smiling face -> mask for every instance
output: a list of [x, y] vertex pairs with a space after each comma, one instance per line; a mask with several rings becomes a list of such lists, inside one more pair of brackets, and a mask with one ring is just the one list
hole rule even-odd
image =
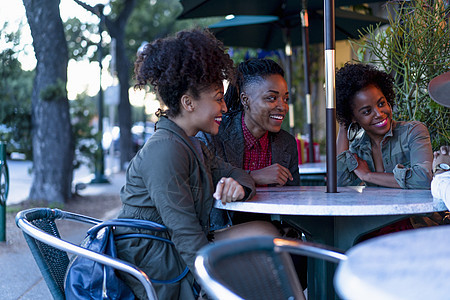
[[191, 116], [191, 120], [195, 123], [195, 127], [196, 131], [203, 131], [210, 134], [214, 135], [218, 134], [220, 122], [222, 121], [222, 114], [226, 112], [227, 108], [224, 99], [224, 91], [223, 84], [219, 84], [201, 90], [198, 98], [193, 101], [193, 104], [195, 108]]
[[392, 110], [381, 90], [373, 85], [371, 85], [355, 94], [352, 105], [353, 107], [353, 121], [356, 122], [364, 129], [371, 139], [382, 138], [390, 129], [392, 121]]
[[244, 120], [247, 127], [256, 138], [259, 138], [264, 135], [267, 131], [275, 133], [281, 131], [281, 125], [289, 109], [288, 105], [289, 95], [287, 84], [285, 79], [280, 75], [270, 75], [260, 80], [248, 84], [240, 95], [241, 101], [244, 107], [249, 106], [245, 110], [245, 115]]

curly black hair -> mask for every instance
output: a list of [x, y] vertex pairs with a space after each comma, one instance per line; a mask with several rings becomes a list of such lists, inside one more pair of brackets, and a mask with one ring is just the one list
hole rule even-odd
[[279, 64], [270, 59], [259, 59], [253, 58], [240, 63], [237, 69], [238, 69], [235, 83], [229, 84], [224, 98], [229, 111], [236, 111], [243, 110], [243, 108], [239, 95], [249, 85], [262, 80], [271, 75], [280, 75], [284, 78], [284, 71]]
[[347, 129], [352, 122], [353, 114], [353, 99], [356, 93], [369, 86], [373, 85], [381, 90], [391, 107], [394, 105], [395, 96], [394, 87], [394, 80], [392, 76], [383, 71], [378, 70], [374, 66], [366, 64], [356, 64], [346, 63], [343, 67], [338, 70], [336, 74], [336, 117], [339, 123], [344, 125]]
[[134, 88], [141, 88], [148, 84], [153, 86], [164, 103], [169, 109], [166, 114], [170, 116], [177, 116], [180, 112], [180, 100], [183, 94], [190, 92], [194, 98], [198, 98], [201, 90], [214, 84], [222, 84], [223, 80], [234, 80], [235, 71], [232, 60], [226, 52], [224, 45], [207, 29], [194, 28], [196, 29], [179, 31], [175, 36], [158, 39], [146, 45], [138, 55], [134, 70], [137, 83]]

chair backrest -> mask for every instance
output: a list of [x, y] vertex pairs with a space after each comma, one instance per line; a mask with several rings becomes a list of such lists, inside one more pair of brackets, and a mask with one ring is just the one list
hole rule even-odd
[[22, 229], [25, 238], [39, 268], [54, 299], [65, 299], [64, 286], [65, 275], [69, 264], [68, 252], [69, 253], [85, 257], [127, 273], [135, 277], [143, 284], [149, 299], [157, 299], [156, 294], [147, 276], [143, 272], [133, 265], [121, 260], [89, 250], [62, 239], [58, 230], [55, 220], [61, 219], [96, 225], [103, 221], [94, 218], [64, 211], [58, 209], [40, 208], [34, 208], [19, 212], [16, 216], [16, 223], [18, 227]]
[[208, 295], [216, 299], [305, 299], [300, 283], [289, 253], [310, 256], [336, 262], [346, 258], [344, 254], [312, 244], [288, 239], [267, 237], [254, 237], [250, 238], [221, 241], [207, 246], [200, 250], [195, 262], [196, 271], [202, 286], [206, 291]]
[[[31, 251], [49, 289], [55, 299], [65, 299], [64, 292], [64, 278], [69, 262], [69, 258], [67, 252], [51, 246], [37, 239], [31, 234], [23, 232], [26, 241]], [[37, 208], [19, 212], [16, 218], [16, 223], [19, 227], [24, 226], [31, 226], [42, 231], [47, 234], [57, 238], [61, 239], [55, 220], [60, 219], [73, 219], [85, 223], [96, 224], [101, 221], [95, 219], [58, 210], [57, 209]], [[27, 221], [28, 224], [23, 225], [23, 221]]]

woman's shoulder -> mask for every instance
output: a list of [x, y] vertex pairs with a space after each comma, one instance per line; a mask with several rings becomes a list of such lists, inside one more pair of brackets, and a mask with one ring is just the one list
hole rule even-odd
[[280, 141], [293, 143], [297, 144], [296, 143], [295, 137], [286, 131], [282, 129], [277, 133], [272, 134], [277, 138], [273, 140], [276, 141]]
[[224, 127], [231, 126], [236, 125], [234, 124], [239, 124], [242, 115], [242, 111], [232, 111], [224, 114], [223, 113], [222, 120], [221, 126], [223, 123]]
[[424, 123], [414, 120], [412, 121], [396, 121], [394, 131], [398, 134], [408, 135], [413, 133], [418, 134], [424, 134], [429, 135], [428, 129], [427, 128]]
[[219, 133], [215, 136], [218, 138], [224, 138], [230, 136], [236, 135], [238, 131], [242, 131], [242, 125], [241, 120], [242, 112], [240, 111], [231, 111], [233, 112], [223, 114], [221, 124], [219, 128]]
[[155, 158], [156, 157], [162, 157], [176, 155], [181, 155], [188, 152], [188, 147], [182, 140], [182, 139], [172, 132], [163, 130], [157, 130], [147, 142], [144, 146], [140, 151], [141, 155], [146, 157], [150, 156]]

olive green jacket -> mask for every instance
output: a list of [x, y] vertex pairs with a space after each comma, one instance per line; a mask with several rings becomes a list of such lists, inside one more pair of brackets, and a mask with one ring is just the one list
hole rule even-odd
[[[195, 139], [196, 144], [173, 122], [163, 116], [157, 124], [157, 129], [153, 135], [131, 161], [126, 174], [126, 183], [121, 191], [122, 209], [118, 217], [145, 219], [160, 223], [168, 227], [168, 234], [159, 234], [173, 241], [175, 247], [158, 241], [143, 239], [133, 239], [121, 240], [117, 242], [119, 257], [131, 262], [143, 269], [153, 279], [170, 279], [180, 274], [187, 264], [190, 270], [194, 270], [194, 260], [199, 249], [208, 244], [209, 222], [209, 215], [213, 205], [213, 194], [217, 183], [221, 177], [232, 177], [244, 186], [246, 193], [246, 199], [254, 196], [255, 188], [253, 180], [245, 171], [234, 167], [213, 155], [204, 144]], [[165, 285], [154, 285], [160, 299], [192, 299], [192, 273], [187, 278], [180, 283]], [[143, 293], [139, 283], [133, 284], [135, 293], [141, 298]]]
[[[433, 155], [429, 133], [425, 125], [417, 121], [406, 122], [398, 121], [393, 121], [391, 128], [386, 134], [382, 141], [382, 156], [385, 173], [394, 173], [395, 179], [401, 188], [418, 189], [430, 189], [432, 177], [432, 165]], [[341, 153], [337, 157], [337, 174], [339, 186], [353, 186], [362, 184], [362, 182], [353, 171], [357, 168], [358, 164], [352, 153], [356, 153], [360, 158], [366, 161], [370, 170], [375, 172], [370, 139], [365, 132], [361, 138], [357, 139], [350, 144], [350, 149]], [[375, 186], [374, 184], [366, 183], [369, 186]]]

